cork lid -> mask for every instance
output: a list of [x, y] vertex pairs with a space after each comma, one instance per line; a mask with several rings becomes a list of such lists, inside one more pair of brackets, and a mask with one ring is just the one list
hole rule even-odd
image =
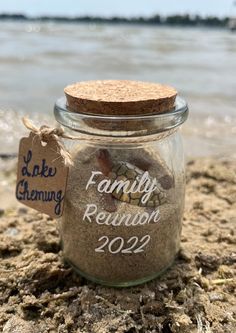
[[94, 81], [80, 82], [67, 86], [64, 90], [66, 96], [68, 107], [75, 112], [90, 114], [109, 115], [141, 115], [153, 113], [160, 113], [170, 111], [174, 107], [177, 91], [173, 88], [169, 86], [156, 83], [122, 80], [108, 80], [104, 81]]

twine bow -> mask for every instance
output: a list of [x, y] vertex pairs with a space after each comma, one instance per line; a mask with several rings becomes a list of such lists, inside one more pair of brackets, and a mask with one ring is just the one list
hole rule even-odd
[[35, 134], [39, 136], [40, 140], [44, 142], [48, 142], [52, 139], [56, 141], [60, 150], [59, 152], [63, 159], [66, 166], [73, 165], [73, 162], [70, 154], [66, 149], [64, 145], [61, 141], [60, 138], [66, 138], [73, 139], [73, 137], [69, 136], [64, 133], [64, 129], [61, 127], [52, 128], [48, 126], [44, 125], [39, 128], [35, 126], [31, 120], [25, 117], [22, 120], [25, 127]]

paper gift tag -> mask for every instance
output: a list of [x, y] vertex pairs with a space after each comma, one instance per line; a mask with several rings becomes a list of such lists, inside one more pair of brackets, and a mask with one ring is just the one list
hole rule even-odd
[[17, 176], [16, 193], [16, 198], [22, 203], [54, 218], [62, 216], [63, 210], [65, 194], [69, 167], [65, 166], [64, 161], [60, 153], [60, 149], [56, 140], [52, 138], [46, 143], [42, 143], [39, 136], [31, 132], [29, 136], [21, 139], [19, 148]]

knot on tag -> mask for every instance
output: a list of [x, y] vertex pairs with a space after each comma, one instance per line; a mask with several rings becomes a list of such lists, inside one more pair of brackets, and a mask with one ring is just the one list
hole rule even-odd
[[34, 133], [39, 135], [41, 140], [41, 141], [48, 142], [52, 137], [55, 138], [55, 136], [59, 137], [63, 137], [64, 131], [63, 127], [51, 128], [45, 125], [42, 126], [41, 126], [37, 133], [35, 132], [31, 129]]
[[64, 129], [61, 127], [52, 128], [48, 126], [44, 125], [39, 128], [34, 125], [32, 121], [27, 118], [24, 117], [22, 120], [25, 127], [35, 134], [38, 135], [41, 141], [46, 143], [50, 141], [50, 140], [54, 140], [57, 142], [59, 150], [58, 155], [59, 153], [62, 157], [64, 161], [65, 165], [73, 165], [73, 161], [72, 161], [70, 153], [67, 151], [60, 139], [61, 138], [68, 138], [68, 136], [64, 134]]

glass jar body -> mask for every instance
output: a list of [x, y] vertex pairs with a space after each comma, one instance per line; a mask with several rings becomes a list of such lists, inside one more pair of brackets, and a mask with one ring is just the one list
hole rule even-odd
[[111, 142], [104, 138], [98, 142], [86, 140], [87, 142], [66, 140], [67, 148], [71, 154], [74, 165], [70, 168], [63, 215], [59, 222], [64, 255], [65, 259], [83, 276], [93, 281], [110, 286], [130, 286], [145, 282], [159, 275], [172, 264], [179, 248], [184, 201], [185, 185], [185, 172], [182, 141], [178, 130], [173, 133], [159, 136], [144, 142], [138, 137], [130, 143], [124, 142]]

